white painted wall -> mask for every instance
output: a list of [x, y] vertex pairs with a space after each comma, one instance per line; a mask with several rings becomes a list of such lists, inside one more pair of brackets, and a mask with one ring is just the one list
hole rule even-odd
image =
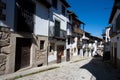
[[[117, 58], [120, 59], [120, 34], [118, 34], [118, 35], [112, 38], [111, 41], [113, 43], [117, 42]], [[117, 37], [119, 37], [118, 41], [117, 38]]]
[[36, 35], [41, 35], [48, 36], [48, 28], [49, 24], [48, 26], [49, 21], [48, 16], [48, 8], [47, 8], [41, 4], [40, 3], [36, 3], [36, 10], [35, 19], [34, 32]]
[[[67, 30], [67, 26], [68, 18], [66, 16], [62, 15], [61, 8], [62, 10], [62, 5], [61, 7], [62, 3], [61, 4], [60, 0], [58, 0], [57, 10], [56, 8], [55, 10], [52, 6], [50, 9], [50, 25], [51, 29], [54, 29], [54, 25], [55, 25], [54, 21], [57, 20], [60, 22], [60, 29], [66, 31]], [[58, 45], [64, 45], [65, 46], [66, 45], [65, 42], [60, 42], [62, 41], [58, 42], [60, 41], [55, 41], [55, 52], [54, 50], [53, 55], [49, 55], [48, 62], [49, 60], [49, 62], [57, 59], [56, 54], [57, 54], [57, 50], [56, 49]], [[64, 50], [64, 56], [61, 57], [64, 57], [66, 56], [66, 47]], [[55, 31], [53, 30], [52, 30], [51, 31]], [[55, 33], [53, 33], [53, 34], [54, 34]], [[51, 35], [51, 34], [50, 33], [50, 35]], [[52, 42], [52, 41], [51, 40], [51, 42]], [[53, 40], [53, 42], [54, 42], [54, 41]], [[51, 33], [52, 33], [52, 32], [51, 32]]]
[[[54, 61], [57, 60], [57, 46], [60, 45], [64, 45], [65, 46], [65, 42], [57, 41], [56, 42], [52, 41], [54, 44], [55, 42], [55, 49], [52, 54], [53, 55], [49, 55], [48, 58], [48, 62]], [[64, 46], [64, 55], [61, 57], [65, 57], [66, 55], [66, 49]]]
[[50, 10], [52, 15], [54, 16], [50, 18], [54, 18], [50, 20], [53, 20], [50, 25], [51, 26], [53, 26], [52, 23], [54, 24], [55, 19], [56, 20], [60, 21], [60, 27], [61, 29], [66, 31], [67, 27], [68, 18], [66, 16], [62, 15], [62, 11], [61, 13], [62, 9], [62, 2], [61, 4], [60, 0], [58, 0], [57, 10], [56, 8], [55, 10], [52, 6], [51, 9], [52, 10]]
[[108, 27], [106, 30], [106, 42], [110, 41], [110, 29], [112, 28]]
[[[120, 33], [114, 37], [111, 38], [111, 41], [112, 43], [117, 42], [117, 58], [120, 59]], [[112, 21], [113, 27], [114, 30], [116, 28], [114, 28], [116, 25], [116, 20], [118, 16], [120, 13], [120, 9], [118, 9], [117, 12], [116, 12], [114, 17]], [[119, 38], [117, 41], [118, 36]]]
[[3, 9], [3, 14], [7, 15], [6, 16], [6, 20], [4, 21], [0, 20], [0, 26], [10, 27], [11, 30], [13, 30], [14, 26], [14, 14], [15, 4], [15, 0], [2, 0], [5, 4], [6, 2], [6, 9]]

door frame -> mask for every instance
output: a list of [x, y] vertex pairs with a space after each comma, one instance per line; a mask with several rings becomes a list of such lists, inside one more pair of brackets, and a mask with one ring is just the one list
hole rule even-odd
[[57, 48], [57, 63], [61, 63], [62, 61], [62, 56], [64, 52], [64, 45], [58, 45]]
[[[15, 54], [15, 69], [14, 67], [15, 71], [17, 71], [30, 66], [31, 62], [30, 64], [31, 60], [31, 53], [32, 39], [30, 38], [23, 38], [17, 37], [16, 40], [16, 47], [15, 51], [16, 49]], [[29, 51], [27, 52], [29, 52], [27, 57], [30, 57], [26, 59], [30, 59], [28, 60], [28, 64], [25, 65], [27, 66], [22, 66], [22, 62], [25, 62], [21, 60], [23, 59], [24, 60], [22, 57], [23, 54], [22, 53], [22, 49], [26, 47], [30, 48], [29, 49]], [[26, 42], [24, 44], [20, 44], [23, 42]], [[19, 50], [20, 48], [21, 50]]]

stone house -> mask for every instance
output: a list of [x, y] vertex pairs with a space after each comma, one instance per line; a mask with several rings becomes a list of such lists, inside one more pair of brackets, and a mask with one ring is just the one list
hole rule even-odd
[[[48, 0], [10, 0], [12, 1], [6, 0], [0, 0], [0, 75], [5, 74], [12, 73], [18, 71], [24, 70], [33, 67], [45, 65], [47, 64], [47, 54], [48, 39], [48, 35], [49, 13], [49, 9], [51, 6], [50, 1]], [[42, 26], [42, 30], [41, 28]]]

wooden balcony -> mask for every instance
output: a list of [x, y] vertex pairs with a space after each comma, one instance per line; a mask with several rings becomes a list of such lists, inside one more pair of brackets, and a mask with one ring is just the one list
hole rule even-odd
[[80, 34], [83, 34], [83, 30], [79, 29], [80, 28], [73, 27], [73, 32]]
[[110, 35], [111, 38], [117, 35], [117, 32], [111, 32]]
[[62, 30], [58, 31], [60, 32], [58, 33], [55, 32], [55, 28], [54, 27], [50, 27], [49, 30], [49, 37], [51, 37], [55, 39], [61, 40], [65, 40], [66, 38], [66, 33], [67, 35], [66, 31]]

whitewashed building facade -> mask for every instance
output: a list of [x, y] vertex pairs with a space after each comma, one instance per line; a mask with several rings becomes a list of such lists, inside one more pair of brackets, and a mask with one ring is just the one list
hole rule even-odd
[[80, 53], [80, 49], [82, 48], [82, 44], [80, 43], [83, 42], [79, 40], [81, 39], [83, 34], [83, 30], [81, 29], [83, 24], [84, 27], [84, 23], [77, 19], [77, 15], [72, 11], [68, 10], [67, 13], [68, 13], [68, 17], [69, 21], [68, 19], [67, 30], [67, 36], [66, 43], [67, 53], [68, 61], [70, 57], [71, 58], [74, 56], [78, 56]]
[[113, 63], [115, 67], [120, 67], [120, 1], [119, 0], [115, 0], [115, 2], [113, 6], [113, 7], [109, 21], [110, 24], [112, 25], [110, 34], [111, 40], [111, 57], [112, 63]]
[[66, 57], [66, 32], [68, 19], [67, 18], [67, 8], [71, 6], [65, 1], [67, 0], [52, 0], [52, 7], [50, 9], [50, 15], [49, 30], [49, 51], [50, 51], [48, 55], [48, 62], [55, 62], [59, 63], [63, 61], [65, 61]]

